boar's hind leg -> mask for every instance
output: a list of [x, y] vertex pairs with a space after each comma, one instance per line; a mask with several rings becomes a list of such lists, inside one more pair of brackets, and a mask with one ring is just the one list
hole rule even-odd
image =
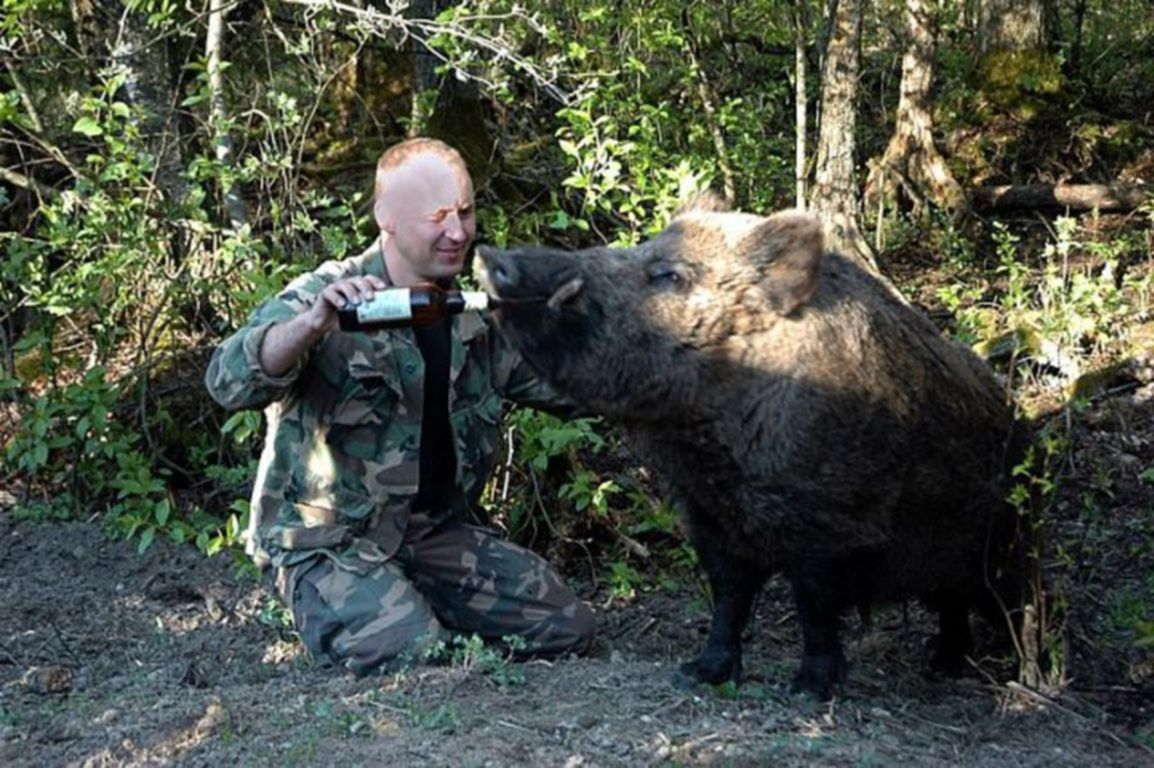
[[848, 605], [846, 591], [839, 576], [842, 570], [838, 564], [810, 560], [804, 572], [793, 577], [792, 584], [803, 636], [803, 655], [801, 667], [791, 686], [791, 692], [809, 691], [823, 701], [831, 698], [836, 687], [845, 682], [848, 667], [840, 643], [840, 615]]
[[973, 651], [973, 638], [969, 618], [968, 602], [964, 596], [953, 593], [935, 593], [927, 602], [937, 611], [939, 616], [939, 632], [930, 662], [931, 671], [951, 677], [960, 677], [966, 669], [966, 656]]
[[754, 599], [768, 576], [768, 569], [763, 565], [740, 559], [735, 552], [725, 551], [723, 536], [693, 535], [693, 542], [709, 579], [713, 600], [713, 614], [710, 634], [705, 648], [697, 658], [682, 665], [673, 682], [680, 687], [689, 687], [698, 683], [719, 684], [727, 681], [740, 682], [742, 671], [741, 635], [749, 617]]

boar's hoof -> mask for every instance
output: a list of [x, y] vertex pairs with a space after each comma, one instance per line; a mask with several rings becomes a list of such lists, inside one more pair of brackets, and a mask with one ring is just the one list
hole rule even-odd
[[847, 678], [848, 665], [844, 657], [828, 655], [804, 655], [802, 661], [801, 669], [793, 681], [790, 689], [792, 693], [806, 692], [812, 694], [823, 702], [832, 698], [836, 688], [843, 684]]
[[740, 683], [742, 670], [741, 655], [732, 653], [723, 654], [706, 652], [693, 661], [684, 663], [674, 675], [673, 682], [676, 687], [687, 690], [703, 683], [715, 685], [730, 681]]

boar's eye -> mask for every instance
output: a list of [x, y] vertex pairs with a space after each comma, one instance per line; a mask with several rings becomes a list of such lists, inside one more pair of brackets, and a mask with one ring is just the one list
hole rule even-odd
[[655, 288], [673, 290], [685, 287], [689, 282], [689, 274], [684, 268], [667, 264], [652, 265], [648, 270], [648, 283]]

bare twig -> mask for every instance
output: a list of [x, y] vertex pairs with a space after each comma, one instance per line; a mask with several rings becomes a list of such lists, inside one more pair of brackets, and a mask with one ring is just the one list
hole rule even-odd
[[22, 666], [20, 661], [7, 647], [0, 643], [0, 655], [4, 657], [4, 662], [16, 666]]
[[5, 58], [5, 64], [12, 82], [20, 96], [24, 107], [32, 127], [37, 133], [42, 133], [44, 129], [38, 113], [26, 87], [16, 68], [13, 65], [11, 59]]
[[725, 197], [731, 202], [736, 201], [736, 186], [735, 175], [729, 159], [724, 135], [717, 115], [716, 100], [697, 52], [697, 43], [693, 37], [687, 9], [682, 9], [682, 21], [687, 38], [686, 49], [692, 71], [695, 77], [698, 96], [701, 101], [707, 126], [722, 175]]
[[55, 621], [49, 618], [48, 623], [53, 631], [55, 636], [63, 651], [77, 666], [81, 666], [82, 662], [78, 655], [74, 652], [69, 644], [65, 640], [61, 631]]
[[537, 729], [530, 728], [514, 722], [505, 720], [496, 720], [495, 723], [502, 726], [519, 730], [530, 734], [539, 735], [540, 731]]
[[[403, 3], [389, 2], [387, 12], [373, 7], [362, 8], [337, 0], [288, 0], [289, 4], [304, 7], [313, 11], [325, 10], [353, 19], [364, 34], [386, 39], [394, 38], [397, 34], [415, 37], [434, 57], [453, 67], [453, 62], [440, 51], [429, 45], [429, 40], [442, 35], [455, 39], [465, 45], [499, 62], [506, 62], [527, 76], [551, 97], [562, 104], [569, 104], [574, 96], [556, 85], [556, 75], [546, 72], [498, 39], [474, 30], [482, 23], [497, 21], [517, 21], [529, 23], [535, 28], [540, 27], [530, 16], [519, 10], [503, 14], [470, 15], [451, 21], [402, 16]], [[457, 73], [492, 88], [496, 85], [477, 74], [454, 67]]]

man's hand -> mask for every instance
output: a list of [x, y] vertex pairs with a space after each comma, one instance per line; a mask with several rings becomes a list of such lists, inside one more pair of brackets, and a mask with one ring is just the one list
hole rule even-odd
[[273, 326], [265, 336], [260, 352], [260, 364], [269, 376], [282, 376], [325, 334], [335, 329], [338, 324], [337, 310], [348, 304], [357, 305], [372, 299], [375, 291], [387, 289], [387, 284], [380, 278], [372, 274], [344, 279], [326, 286], [310, 309], [292, 319]]
[[319, 295], [316, 301], [307, 314], [310, 320], [311, 327], [315, 334], [314, 343], [321, 335], [337, 328], [337, 311], [347, 305], [357, 306], [372, 299], [375, 291], [388, 289], [388, 285], [380, 278], [374, 275], [366, 275], [341, 280], [327, 286]]

